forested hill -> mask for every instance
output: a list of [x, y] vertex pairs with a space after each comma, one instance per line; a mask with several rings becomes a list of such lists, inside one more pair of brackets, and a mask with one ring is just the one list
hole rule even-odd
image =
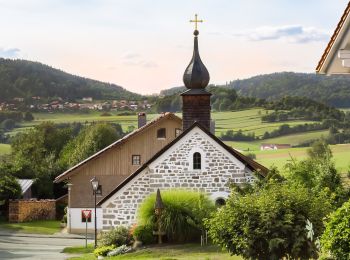
[[[245, 96], [254, 97], [270, 101], [274, 101], [286, 96], [294, 96], [305, 97], [337, 107], [350, 107], [350, 76], [326, 76], [313, 74], [286, 72], [281, 73], [276, 73], [257, 76], [242, 80], [235, 80], [230, 82], [227, 86], [235, 89], [240, 96]], [[172, 95], [184, 91], [185, 87], [176, 87], [161, 91], [161, 95]], [[227, 87], [218, 85], [217, 87]]]
[[123, 88], [114, 84], [105, 83], [77, 76], [72, 75], [62, 71], [37, 62], [33, 62], [24, 60], [13, 60], [0, 58], [0, 101], [6, 101], [11, 100], [16, 97], [27, 98], [34, 96], [39, 96], [43, 98], [61, 97], [66, 100], [72, 100], [84, 97], [92, 97], [95, 99], [139, 99], [141, 95], [130, 92]]
[[285, 96], [294, 96], [305, 97], [337, 107], [350, 107], [350, 76], [327, 76], [312, 74], [284, 72], [257, 76], [243, 80], [236, 80], [229, 83], [229, 86], [234, 88], [240, 95], [247, 96], [256, 97], [269, 100], [275, 100]]

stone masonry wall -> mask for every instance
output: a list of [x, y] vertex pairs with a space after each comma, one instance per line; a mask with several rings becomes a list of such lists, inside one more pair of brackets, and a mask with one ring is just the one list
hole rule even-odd
[[[145, 170], [136, 177], [136, 180], [132, 181], [119, 191], [115, 199], [107, 205], [103, 206], [103, 229], [106, 230], [119, 225], [130, 225], [136, 222], [137, 209], [140, 204], [147, 195], [156, 192], [157, 189], [163, 190], [175, 188], [180, 189], [187, 189], [206, 192], [210, 195], [217, 193], [229, 193], [229, 183], [232, 182], [236, 183], [253, 182], [254, 178], [251, 172], [241, 168], [236, 164], [234, 159], [226, 155], [220, 148], [208, 141], [208, 136], [200, 132], [195, 132], [191, 137], [172, 152], [162, 161], [158, 163], [154, 162]], [[202, 157], [202, 170], [192, 170], [192, 160], [194, 152], [200, 152]]]
[[56, 200], [15, 200], [9, 202], [9, 222], [23, 222], [37, 220], [54, 220], [56, 216]]

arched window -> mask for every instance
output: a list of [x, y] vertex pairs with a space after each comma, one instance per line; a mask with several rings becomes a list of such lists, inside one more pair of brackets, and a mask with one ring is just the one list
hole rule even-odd
[[221, 198], [219, 198], [215, 201], [215, 205], [218, 207], [224, 206], [226, 203], [225, 199]]
[[193, 169], [201, 169], [201, 154], [199, 152], [195, 152], [193, 155]]
[[157, 130], [157, 138], [160, 139], [166, 138], [166, 129], [165, 128], [161, 128]]

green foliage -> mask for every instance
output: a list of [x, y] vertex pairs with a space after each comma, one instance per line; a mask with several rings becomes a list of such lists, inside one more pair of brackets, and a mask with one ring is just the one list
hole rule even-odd
[[119, 125], [117, 129], [110, 124], [102, 123], [99, 123], [88, 126], [81, 131], [76, 138], [72, 140], [66, 145], [62, 151], [61, 156], [61, 165], [64, 167], [72, 166], [85, 159], [107, 146], [118, 139], [122, 137], [122, 131]]
[[4, 172], [0, 170], [1, 171], [0, 180], [0, 204], [4, 204], [4, 203], [8, 202], [9, 199], [15, 199], [20, 198], [21, 194], [21, 188], [18, 182], [15, 177], [10, 174]]
[[26, 113], [25, 111], [24, 118], [22, 118], [26, 121], [33, 121], [34, 120], [34, 116], [32, 115], [33, 114], [27, 111]]
[[0, 58], [0, 92], [2, 93], [0, 101], [9, 101], [16, 97], [21, 97], [25, 98], [23, 106], [32, 102], [32, 96], [38, 96], [42, 98], [49, 98], [60, 97], [65, 100], [71, 100], [78, 99], [89, 96], [95, 99], [108, 99], [112, 98], [119, 99], [140, 99], [141, 95], [130, 92], [121, 87], [114, 84], [104, 83], [72, 75], [40, 63], [22, 60], [13, 60]]
[[294, 159], [286, 165], [286, 176], [290, 181], [306, 187], [317, 193], [317, 192], [327, 191], [334, 201], [335, 205], [341, 205], [348, 196], [348, 191], [346, 191], [342, 185], [340, 173], [339, 175], [332, 160], [332, 153], [328, 145], [322, 140], [316, 141], [308, 151], [309, 158], [306, 159], [299, 162]]
[[[200, 233], [203, 229], [203, 219], [211, 214], [215, 208], [213, 203], [205, 194], [197, 192], [182, 190], [169, 190], [167, 191], [162, 191], [161, 195], [165, 208], [163, 211], [161, 219], [162, 228], [166, 233], [169, 240], [179, 242], [190, 241], [196, 239], [198, 240]], [[156, 218], [154, 212], [154, 207], [156, 195], [154, 194], [149, 195], [140, 206], [138, 214], [138, 221], [140, 225], [152, 226], [155, 229]]]
[[306, 220], [310, 220], [313, 224], [315, 237], [321, 236], [323, 229], [322, 219], [330, 212], [331, 206], [325, 193], [313, 194], [307, 189], [303, 187], [282, 182], [282, 183], [271, 180], [261, 188], [257, 188], [242, 194], [233, 192], [227, 201], [225, 206], [221, 207], [212, 217], [206, 221], [209, 235], [215, 243], [228, 250], [233, 254], [239, 255], [246, 259], [275, 260], [284, 258], [291, 259], [308, 259], [317, 257], [317, 249], [314, 243], [307, 238]]
[[110, 245], [108, 246], [101, 246], [95, 249], [93, 252], [96, 257], [101, 256], [107, 256], [107, 254], [111, 251], [117, 247], [114, 245]]
[[132, 239], [132, 238], [130, 234], [129, 229], [123, 226], [119, 226], [109, 231], [101, 233], [101, 236], [99, 240], [99, 245], [102, 246], [116, 246], [127, 245], [131, 243]]
[[337, 259], [350, 259], [350, 201], [344, 203], [342, 207], [338, 208], [335, 212], [331, 213], [326, 222], [326, 227], [325, 231], [322, 236], [321, 241], [322, 246], [324, 250], [328, 251]]
[[151, 225], [138, 225], [135, 229], [133, 233], [135, 240], [141, 241], [144, 245], [151, 244], [152, 244], [156, 241], [155, 237], [156, 238], [153, 234], [153, 226]]

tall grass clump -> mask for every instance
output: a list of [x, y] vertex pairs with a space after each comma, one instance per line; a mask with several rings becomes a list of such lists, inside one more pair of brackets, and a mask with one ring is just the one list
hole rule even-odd
[[[169, 242], [184, 242], [198, 240], [202, 231], [204, 230], [203, 219], [210, 216], [210, 213], [214, 211], [215, 207], [213, 203], [205, 193], [183, 190], [169, 190], [167, 191], [162, 191], [161, 194], [164, 205], [164, 209], [161, 218], [162, 228], [166, 235]], [[154, 213], [154, 206], [156, 197], [155, 193], [147, 197], [141, 205], [138, 214], [138, 225], [152, 227], [151, 230], [156, 230], [156, 217]]]

